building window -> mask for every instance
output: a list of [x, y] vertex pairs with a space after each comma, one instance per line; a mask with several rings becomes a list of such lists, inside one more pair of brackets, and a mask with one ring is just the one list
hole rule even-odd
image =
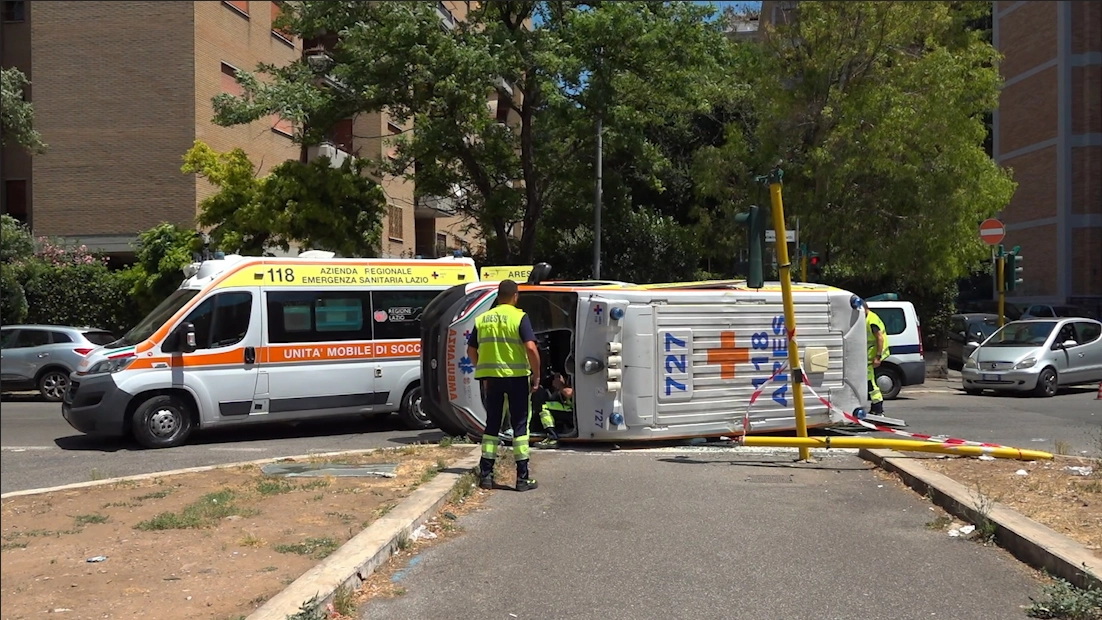
[[387, 127], [390, 137], [387, 142], [386, 158], [393, 159], [397, 157], [398, 136], [399, 136], [403, 133], [403, 129], [398, 125], [388, 120]]
[[293, 46], [293, 35], [288, 31], [284, 29], [276, 29], [275, 24], [282, 11], [282, 2], [271, 1], [270, 4], [272, 27], [271, 31], [273, 36], [285, 43]]
[[448, 246], [448, 239], [447, 234], [443, 233], [436, 233], [436, 255], [441, 256], [447, 254]]
[[293, 137], [294, 131], [292, 122], [282, 117], [278, 114], [274, 114], [269, 117], [272, 123], [272, 130], [277, 133], [289, 137]]
[[344, 151], [350, 154], [354, 154], [353, 145], [353, 119], [349, 118], [338, 121], [329, 132], [328, 138], [331, 143], [339, 149]]
[[236, 96], [240, 96], [244, 95], [244, 88], [235, 80], [238, 69], [222, 61], [221, 66], [221, 86], [222, 92]]
[[390, 205], [388, 208], [388, 235], [390, 239], [399, 242], [403, 240], [403, 211], [401, 207]]
[[4, 212], [10, 216], [25, 224], [28, 222], [27, 213], [27, 184], [26, 180], [6, 180], [4, 186]]
[[25, 2], [21, 1], [3, 1], [3, 7], [2, 18], [3, 22], [21, 22], [25, 20]]
[[241, 1], [231, 1], [225, 0], [221, 3], [235, 10], [234, 11], [247, 18], [249, 14], [249, 3], [247, 0]]

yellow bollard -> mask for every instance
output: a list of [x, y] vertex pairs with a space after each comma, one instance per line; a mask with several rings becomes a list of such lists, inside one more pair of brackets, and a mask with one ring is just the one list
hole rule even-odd
[[[791, 267], [786, 239], [781, 183], [782, 171], [778, 168], [773, 170], [769, 176], [769, 184], [774, 228], [776, 237], [775, 244], [781, 282], [789, 366], [793, 396], [797, 436], [801, 438], [807, 438], [806, 412], [804, 407], [802, 373], [798, 349], [788, 337], [788, 333], [793, 333], [796, 328], [792, 289]], [[799, 447], [799, 459], [805, 461], [810, 459], [810, 450], [806, 447]]]
[[996, 458], [1030, 461], [1035, 460], [1051, 460], [1055, 457], [1050, 453], [1033, 450], [1026, 450], [1010, 447], [984, 447], [972, 445], [950, 445], [928, 441], [861, 437], [774, 437], [742, 436], [737, 440], [741, 445], [760, 447], [794, 447], [807, 452], [810, 448], [875, 449], [879, 448], [906, 451], [934, 453], [963, 456], [975, 456], [986, 455]]

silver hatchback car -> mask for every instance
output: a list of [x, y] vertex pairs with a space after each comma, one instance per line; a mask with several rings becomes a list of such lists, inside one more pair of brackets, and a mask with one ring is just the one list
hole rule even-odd
[[96, 348], [116, 340], [115, 336], [106, 330], [52, 325], [12, 325], [0, 327], [0, 390], [5, 392], [20, 390], [38, 390], [44, 399], [51, 402], [61, 402], [69, 383], [69, 376], [78, 366], [80, 359]]
[[1102, 382], [1102, 322], [1086, 318], [1031, 318], [1008, 323], [990, 336], [965, 360], [962, 371], [962, 380], [965, 391], [970, 394], [978, 394], [987, 389], [999, 391], [1031, 391], [1040, 396], [1052, 397], [1061, 386]]

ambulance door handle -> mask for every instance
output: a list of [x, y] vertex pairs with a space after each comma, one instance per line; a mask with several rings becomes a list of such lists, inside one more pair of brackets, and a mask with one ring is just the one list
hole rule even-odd
[[381, 366], [377, 366], [374, 371], [374, 376], [377, 378], [381, 378], [383, 374], [383, 370]]
[[256, 359], [256, 355], [255, 348], [250, 346], [244, 348], [244, 360], [245, 364], [250, 365], [255, 363]]

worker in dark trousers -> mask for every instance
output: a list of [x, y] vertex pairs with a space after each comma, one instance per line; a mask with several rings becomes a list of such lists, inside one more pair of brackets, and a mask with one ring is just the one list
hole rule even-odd
[[486, 489], [493, 488], [493, 471], [505, 405], [508, 401], [509, 421], [514, 433], [512, 442], [517, 475], [517, 491], [525, 491], [537, 488], [537, 481], [530, 476], [529, 460], [530, 456], [528, 425], [531, 413], [531, 396], [540, 386], [540, 360], [534, 332], [529, 318], [516, 304], [519, 296], [517, 282], [505, 279], [498, 286], [497, 306], [477, 318], [468, 340], [467, 353], [475, 366], [475, 379], [480, 380], [486, 391], [486, 426], [481, 440], [480, 487]]

